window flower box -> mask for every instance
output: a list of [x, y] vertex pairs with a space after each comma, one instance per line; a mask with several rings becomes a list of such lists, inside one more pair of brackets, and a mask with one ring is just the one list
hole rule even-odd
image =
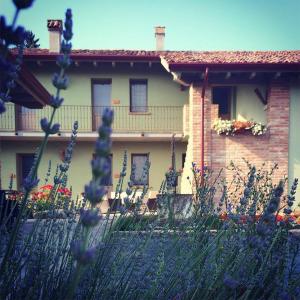
[[261, 123], [253, 121], [246, 121], [230, 120], [226, 120], [218, 119], [214, 121], [213, 126], [213, 130], [215, 130], [219, 135], [223, 134], [224, 135], [228, 135], [233, 136], [237, 134], [241, 134], [249, 132], [251, 134], [256, 136], [265, 134], [267, 129], [267, 126]]

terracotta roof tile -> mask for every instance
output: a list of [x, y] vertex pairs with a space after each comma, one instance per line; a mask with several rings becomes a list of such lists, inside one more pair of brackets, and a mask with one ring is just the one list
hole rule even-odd
[[300, 63], [300, 51], [200, 51], [182, 51], [178, 52], [165, 52], [164, 57], [169, 64], [176, 63], [209, 64], [275, 64], [296, 63]]
[[[72, 53], [73, 58], [80, 57], [95, 57], [99, 58], [120, 57], [120, 59], [128, 57], [132, 59], [150, 58], [159, 60], [161, 55], [166, 60], [168, 64], [296, 64], [300, 63], [300, 50], [294, 51], [157, 51], [135, 50], [97, 50], [81, 49], [79, 50], [73, 50]], [[24, 54], [25, 58], [41, 56], [57, 56], [57, 53], [52, 53], [47, 49], [25, 49]]]
[[[159, 52], [154, 51], [136, 50], [101, 50], [81, 49], [74, 49], [76, 50], [72, 50], [72, 55], [75, 56], [79, 55], [82, 56], [118, 56], [122, 57], [123, 56], [135, 56], [140, 57], [155, 56], [159, 59]], [[49, 50], [47, 49], [42, 49], [36, 48], [38, 49], [26, 49], [24, 50], [24, 54], [25, 56], [38, 55], [52, 55], [57, 56], [57, 53], [49, 52]]]

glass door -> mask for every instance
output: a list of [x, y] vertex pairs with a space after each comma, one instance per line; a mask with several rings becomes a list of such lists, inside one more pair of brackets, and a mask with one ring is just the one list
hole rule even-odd
[[104, 109], [108, 107], [110, 108], [111, 106], [111, 79], [98, 79], [92, 81], [92, 108], [93, 126], [93, 130], [96, 131], [101, 124], [102, 116]]

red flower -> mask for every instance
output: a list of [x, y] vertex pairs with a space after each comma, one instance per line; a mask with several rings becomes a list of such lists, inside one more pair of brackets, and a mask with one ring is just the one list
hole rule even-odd
[[225, 213], [221, 213], [219, 217], [222, 221], [228, 220], [228, 216], [226, 212]]
[[49, 184], [47, 185], [43, 185], [45, 186], [40, 187], [40, 190], [52, 190], [53, 186], [54, 185]]

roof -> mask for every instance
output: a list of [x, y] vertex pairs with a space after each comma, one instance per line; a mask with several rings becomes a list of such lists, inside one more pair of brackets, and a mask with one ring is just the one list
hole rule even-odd
[[165, 53], [164, 57], [169, 64], [178, 63], [188, 63], [211, 64], [275, 64], [279, 64], [300, 63], [300, 51], [184, 51], [174, 52], [170, 51]]
[[[289, 64], [300, 63], [300, 50], [290, 51], [289, 50], [285, 51], [158, 51], [136, 50], [101, 50], [79, 49], [77, 50], [72, 50], [72, 58], [79, 58], [85, 57], [94, 58], [107, 58], [111, 57], [122, 58], [146, 58], [159, 59], [161, 55], [169, 64], [179, 63], [190, 64], [256, 64]], [[24, 56], [29, 58], [32, 57], [56, 57], [58, 53], [49, 52], [49, 49], [25, 49]]]
[[[16, 80], [18, 87], [11, 90], [11, 94], [12, 98], [12, 102], [18, 104], [31, 108], [41, 108], [49, 103], [51, 95], [49, 93], [46, 89], [38, 80], [25, 64], [22, 64], [21, 67], [18, 78]], [[12, 60], [13, 56], [9, 54], [8, 60]]]
[[[154, 51], [136, 50], [99, 50], [81, 49], [79, 50], [72, 50], [71, 54], [71, 58], [81, 60], [89, 60], [93, 59], [102, 60], [113, 60], [111, 59], [120, 60], [129, 60], [127, 59], [136, 60], [143, 60], [160, 61], [160, 56], [161, 52]], [[42, 49], [36, 48], [38, 49], [24, 49], [24, 58], [31, 59], [56, 59], [57, 53], [48, 51], [50, 49]], [[15, 54], [16, 52], [14, 49], [13, 51]]]

